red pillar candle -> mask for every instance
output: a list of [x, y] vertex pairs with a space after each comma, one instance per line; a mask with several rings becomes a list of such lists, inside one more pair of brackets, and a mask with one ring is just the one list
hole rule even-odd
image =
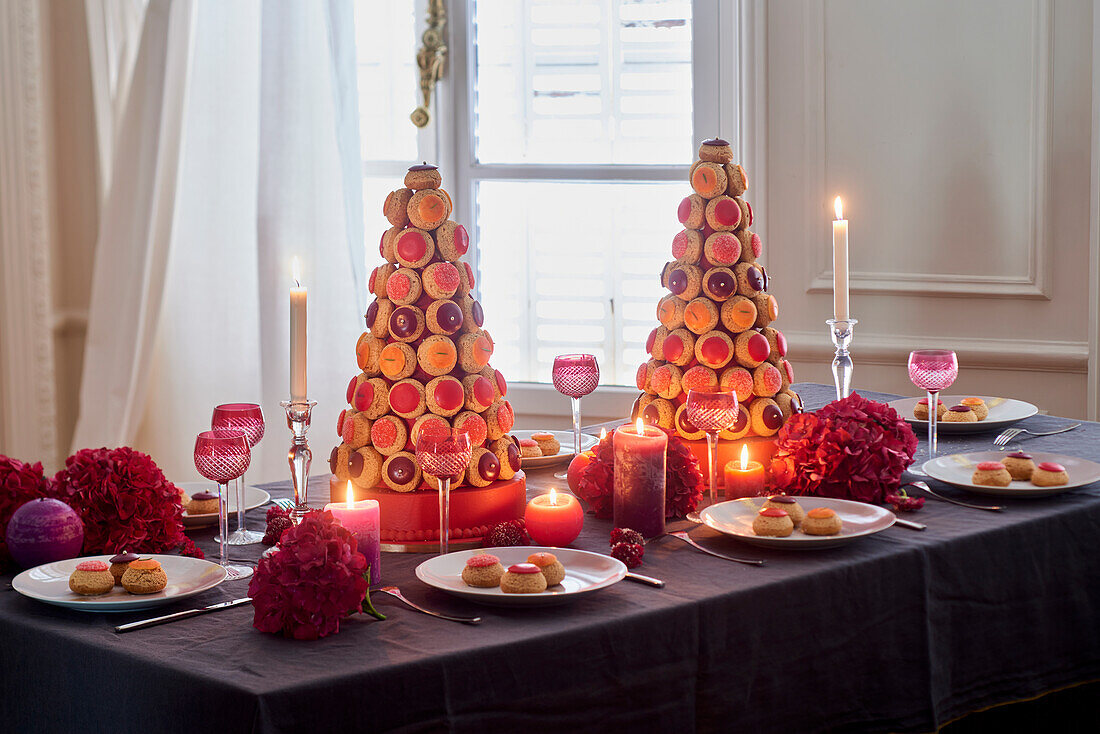
[[740, 460], [729, 461], [724, 469], [725, 481], [725, 495], [727, 499], [760, 496], [765, 492], [765, 473], [762, 463], [748, 459], [748, 447], [746, 443], [742, 448]]
[[582, 528], [584, 519], [584, 510], [576, 497], [566, 493], [559, 493], [553, 488], [549, 494], [538, 496], [528, 503], [525, 513], [526, 530], [537, 544], [547, 546], [565, 546], [577, 538]]
[[614, 484], [613, 507], [615, 526], [634, 529], [645, 537], [655, 537], [664, 533], [667, 435], [658, 428], [644, 425], [640, 418], [634, 426], [626, 425], [616, 429], [614, 435]]

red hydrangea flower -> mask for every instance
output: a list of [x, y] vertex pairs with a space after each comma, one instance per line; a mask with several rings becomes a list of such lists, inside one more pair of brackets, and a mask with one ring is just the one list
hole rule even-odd
[[190, 537], [185, 536], [184, 541], [180, 549], [180, 555], [194, 558], [203, 559], [205, 558], [205, 554], [194, 542]]
[[67, 459], [65, 468], [55, 476], [61, 498], [72, 506], [84, 521], [85, 535], [83, 553], [88, 554], [112, 554], [127, 550], [136, 553], [161, 553], [181, 545], [184, 541], [181, 498], [177, 487], [167, 479], [150, 456], [127, 447], [112, 449], [83, 449]]
[[868, 400], [854, 393], [847, 398], [830, 403], [814, 413], [795, 414], [789, 418], [777, 436], [777, 452], [772, 462], [773, 477], [777, 490], [794, 495], [812, 495], [881, 503], [886, 492], [898, 488], [903, 471], [912, 464], [918, 441], [910, 426], [888, 405]]
[[7, 525], [15, 511], [23, 504], [32, 499], [45, 496], [53, 496], [52, 483], [44, 475], [41, 463], [29, 464], [0, 454], [0, 568], [7, 564], [9, 557], [5, 540]]
[[[698, 461], [682, 440], [671, 431], [659, 428], [669, 436], [666, 452], [666, 488], [665, 511], [667, 517], [681, 517], [694, 510], [703, 494], [704, 482]], [[605, 439], [597, 444], [593, 449], [594, 458], [588, 463], [581, 475], [578, 486], [577, 495], [586, 501], [590, 509], [600, 519], [611, 519], [613, 514], [614, 458], [613, 436], [615, 432], [610, 431]]]
[[300, 523], [284, 532], [275, 552], [261, 558], [249, 585], [254, 608], [254, 627], [261, 631], [298, 639], [314, 639], [337, 633], [342, 619], [360, 610], [368, 590], [364, 574], [368, 566], [365, 557], [357, 551], [357, 540], [327, 511], [314, 511], [305, 515]]

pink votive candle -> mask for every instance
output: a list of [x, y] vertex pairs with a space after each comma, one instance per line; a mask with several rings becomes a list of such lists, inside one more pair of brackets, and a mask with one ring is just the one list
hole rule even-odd
[[333, 502], [326, 505], [324, 509], [332, 513], [336, 520], [357, 538], [357, 550], [365, 556], [370, 573], [371, 587], [377, 586], [381, 580], [380, 553], [380, 513], [379, 504], [376, 500], [366, 499], [355, 502], [350, 483], [348, 481], [347, 498], [345, 502]]

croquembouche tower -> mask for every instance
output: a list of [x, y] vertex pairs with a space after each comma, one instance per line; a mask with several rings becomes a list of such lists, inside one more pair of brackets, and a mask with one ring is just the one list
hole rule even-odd
[[694, 193], [681, 200], [676, 213], [683, 229], [674, 236], [671, 249], [674, 260], [663, 266], [660, 283], [671, 292], [658, 302], [657, 315], [660, 325], [649, 334], [646, 347], [651, 358], [637, 369], [637, 387], [644, 392], [635, 403], [634, 416], [673, 431], [688, 442], [706, 472], [708, 462], [705, 435], [687, 420], [685, 404], [688, 389], [720, 389], [736, 391], [741, 408], [735, 429], [719, 433], [718, 472], [731, 460], [739, 457], [743, 445], [748, 445], [750, 456], [767, 467], [774, 448], [774, 436], [792, 413], [801, 411], [801, 400], [791, 389], [793, 370], [786, 358], [788, 342], [773, 325], [779, 314], [777, 300], [768, 292], [769, 272], [758, 262], [763, 246], [760, 237], [751, 231], [754, 212], [744, 197], [748, 180], [726, 140], [704, 140], [688, 176]]
[[380, 254], [386, 261], [372, 271], [367, 287], [375, 297], [365, 313], [366, 329], [355, 346], [359, 372], [351, 378], [346, 394], [348, 406], [338, 417], [337, 431], [343, 441], [330, 452], [332, 498], [344, 498], [347, 480], [352, 482], [356, 499], [376, 499], [380, 504], [381, 538], [383, 550], [431, 552], [438, 542], [439, 506], [435, 479], [422, 473], [415, 456], [416, 437], [429, 425], [466, 431], [474, 448], [466, 471], [452, 480], [450, 515], [452, 549], [476, 546], [495, 523], [522, 518], [525, 506], [525, 482], [516, 441], [508, 433], [515, 422], [504, 376], [489, 365], [495, 344], [484, 327], [484, 312], [472, 293], [475, 280], [471, 266], [462, 260], [470, 242], [465, 227], [449, 219], [453, 206], [436, 165], [412, 165], [404, 179], [404, 187], [387, 194], [382, 211], [392, 226], [381, 235]]

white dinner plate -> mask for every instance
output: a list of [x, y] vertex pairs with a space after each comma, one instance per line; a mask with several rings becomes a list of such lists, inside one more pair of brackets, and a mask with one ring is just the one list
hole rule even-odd
[[929, 476], [946, 483], [976, 493], [995, 496], [1027, 498], [1050, 496], [1088, 485], [1100, 480], [1100, 464], [1083, 459], [1058, 454], [1030, 451], [1026, 451], [1037, 465], [1043, 462], [1054, 462], [1065, 466], [1069, 480], [1068, 484], [1051, 487], [1040, 487], [1023, 480], [1013, 480], [1006, 488], [974, 484], [971, 480], [976, 464], [983, 461], [1000, 461], [1010, 452], [990, 451], [944, 455], [925, 462], [922, 468]]
[[839, 546], [882, 531], [892, 526], [896, 519], [894, 514], [887, 509], [866, 503], [839, 499], [815, 497], [797, 497], [798, 504], [806, 511], [818, 507], [831, 507], [842, 520], [842, 531], [836, 536], [816, 536], [805, 534], [798, 528], [788, 537], [757, 536], [752, 529], [753, 521], [767, 498], [761, 497], [724, 501], [708, 507], [700, 512], [701, 519], [711, 528], [749, 544], [761, 547], [790, 550], [815, 550]]
[[[259, 507], [269, 502], [271, 498], [269, 493], [257, 487], [246, 485], [244, 493], [245, 511]], [[218, 524], [218, 512], [193, 515], [184, 512], [182, 519], [184, 525], [190, 527]], [[217, 485], [206, 482], [185, 482], [175, 484], [190, 496], [202, 491], [208, 491], [216, 495], [218, 490]], [[232, 517], [237, 511], [236, 492], [231, 484], [228, 493], [227, 504], [228, 514]]]
[[[607, 555], [574, 549], [530, 546], [517, 546], [459, 551], [434, 557], [422, 562], [416, 569], [416, 576], [429, 586], [478, 603], [500, 606], [545, 606], [565, 603], [615, 584], [626, 576], [627, 569], [623, 563]], [[479, 588], [468, 586], [460, 577], [468, 558], [479, 554], [490, 553], [499, 558], [506, 570], [512, 564], [526, 562], [528, 555], [539, 552], [552, 552], [565, 567], [566, 575], [562, 583], [537, 594], [505, 594], [499, 587]]]
[[[572, 431], [515, 430], [511, 433], [519, 439], [529, 439], [533, 433], [552, 433], [562, 446], [560, 450], [556, 455], [536, 457], [522, 457], [521, 466], [525, 469], [536, 469], [570, 462], [574, 455], [574, 435]], [[597, 437], [581, 433], [581, 446], [582, 452], [588, 450], [599, 442]]]
[[109, 562], [110, 555], [81, 557], [46, 564], [21, 572], [12, 581], [12, 588], [24, 596], [53, 605], [89, 612], [124, 612], [146, 609], [164, 605], [195, 595], [220, 584], [226, 577], [226, 570], [217, 564], [205, 560], [183, 556], [150, 554], [141, 556], [158, 560], [167, 575], [168, 583], [165, 589], [154, 594], [134, 595], [117, 586], [108, 593], [97, 596], [83, 596], [70, 591], [67, 581], [79, 563], [89, 560], [101, 560]]
[[[964, 395], [941, 395], [937, 398], [942, 401], [947, 408], [959, 404], [965, 397], [981, 397], [989, 408], [989, 413], [985, 420], [974, 423], [950, 423], [940, 419], [937, 423], [937, 432], [945, 434], [972, 433], [1001, 430], [1038, 413], [1038, 408], [1033, 404], [1015, 399], [986, 396]], [[921, 430], [927, 433], [927, 421], [918, 419], [913, 415], [914, 407], [922, 397], [911, 397], [892, 401], [887, 404], [896, 410], [901, 417], [912, 425], [919, 436]]]

